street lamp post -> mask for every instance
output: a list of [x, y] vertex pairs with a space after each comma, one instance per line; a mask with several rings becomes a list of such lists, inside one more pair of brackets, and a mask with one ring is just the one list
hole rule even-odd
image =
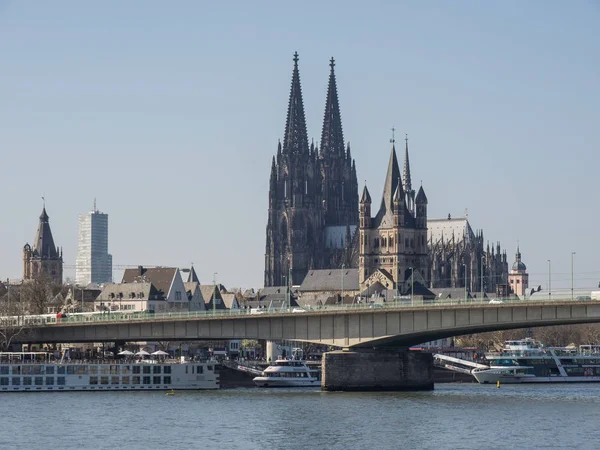
[[575, 299], [574, 298], [574, 255], [577, 253], [575, 252], [571, 252], [571, 300]]
[[342, 264], [341, 281], [341, 302], [343, 305], [344, 295], [344, 278], [345, 264]]
[[549, 296], [549, 300], [551, 300], [551, 293], [552, 295], [551, 288], [551, 260], [549, 259], [547, 260], [548, 264], [548, 286]]
[[218, 275], [219, 274], [215, 272], [214, 274], [213, 272], [213, 284], [212, 303], [213, 315], [215, 314], [216, 308], [215, 302], [216, 298], [216, 292], [215, 292], [217, 287], [216, 286], [216, 275]]

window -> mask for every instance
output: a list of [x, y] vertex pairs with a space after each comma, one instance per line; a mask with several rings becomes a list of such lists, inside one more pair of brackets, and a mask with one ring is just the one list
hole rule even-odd
[[139, 385], [140, 383], [140, 377], [138, 376], [134, 376], [133, 375], [131, 384], [134, 385]]
[[169, 376], [165, 376], [163, 379], [163, 383], [166, 384], [171, 384], [171, 377]]
[[121, 367], [121, 373], [124, 375], [129, 375], [131, 372], [130, 366], [126, 365], [125, 365]]
[[374, 248], [378, 248], [379, 246], [379, 238], [375, 238], [374, 241]]
[[163, 372], [165, 373], [163, 374], [170, 374], [171, 372], [171, 366], [164, 366]]
[[[97, 385], [98, 383], [98, 377], [96, 376], [90, 376], [90, 385]], [[59, 378], [60, 380], [60, 377]], [[64, 377], [63, 378], [64, 380]]]
[[26, 376], [24, 377], [23, 378], [23, 385], [32, 385], [32, 377]]
[[143, 374], [150, 374], [151, 372], [151, 367], [149, 366], [144, 366], [143, 369]]
[[197, 369], [197, 373], [199, 374], [203, 374], [203, 366], [198, 366]]
[[9, 385], [9, 378], [7, 377], [0, 377], [0, 385], [5, 386]]
[[177, 301], [181, 301], [181, 291], [176, 291], [175, 294], [175, 300]]
[[44, 380], [42, 376], [36, 376], [34, 380], [36, 386], [42, 386]]
[[95, 375], [99, 374], [98, 373], [98, 367], [96, 366], [89, 366], [89, 373]]
[[46, 385], [54, 385], [54, 377], [52, 376], [47, 376], [46, 379]]
[[153, 384], [161, 384], [161, 377], [159, 376], [154, 376], [153, 379]]
[[112, 376], [111, 379], [111, 384], [116, 385], [120, 384], [119, 381], [119, 376]]
[[12, 384], [13, 386], [17, 386], [20, 385], [20, 377], [13, 377], [12, 380]]
[[211, 365], [207, 365], [207, 369], [208, 371], [212, 371], [213, 370], [213, 366]]
[[8, 375], [9, 371], [9, 366], [0, 366], [0, 375]]
[[122, 383], [123, 385], [127, 385], [130, 384], [130, 377], [128, 376], [123, 376], [122, 379]]
[[106, 385], [109, 384], [109, 377], [107, 376], [101, 376], [101, 383], [102, 385]]
[[143, 384], [147, 384], [147, 385], [151, 384], [150, 381], [151, 381], [151, 377], [149, 376], [144, 376], [143, 379]]
[[132, 373], [135, 374], [140, 374], [140, 367], [138, 366], [133, 366], [132, 369]]
[[155, 366], [151, 368], [153, 369], [152, 373], [155, 374], [160, 374], [161, 372], [161, 366]]

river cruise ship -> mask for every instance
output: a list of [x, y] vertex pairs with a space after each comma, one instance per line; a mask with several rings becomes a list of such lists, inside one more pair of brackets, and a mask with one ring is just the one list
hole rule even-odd
[[506, 341], [502, 352], [489, 353], [484, 356], [488, 366], [472, 368], [471, 372], [477, 381], [482, 384], [493, 383], [538, 383], [561, 382], [600, 382], [600, 346], [594, 345], [582, 345], [578, 347], [545, 347], [538, 341], [529, 338], [515, 341]]
[[153, 390], [198, 390], [219, 388], [219, 378], [214, 369], [214, 363], [179, 360], [167, 360], [147, 359], [131, 360], [67, 361], [64, 357], [60, 360], [51, 360], [52, 355], [44, 352], [14, 353], [0, 353], [0, 392], [79, 391]]

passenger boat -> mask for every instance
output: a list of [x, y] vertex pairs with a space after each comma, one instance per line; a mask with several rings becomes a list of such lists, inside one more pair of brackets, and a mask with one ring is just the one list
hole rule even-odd
[[199, 362], [182, 359], [161, 361], [152, 359], [144, 359], [136, 361], [126, 360], [70, 361], [63, 358], [53, 361], [52, 354], [44, 352], [0, 352], [0, 392], [45, 391], [95, 391], [150, 390], [198, 390], [219, 388], [219, 379], [213, 362]]
[[545, 347], [538, 341], [529, 338], [515, 341], [506, 341], [503, 350], [499, 352], [486, 354], [485, 358], [489, 365], [488, 367], [479, 367], [472, 369], [471, 373], [479, 383], [485, 384], [490, 383], [494, 384], [519, 383], [580, 382], [600, 382], [600, 345], [582, 345], [578, 348], [562, 347]]
[[305, 361], [298, 359], [279, 359], [274, 362], [276, 363], [266, 368], [260, 376], [253, 378], [254, 383], [260, 387], [301, 387], [320, 386], [320, 371], [309, 368]]

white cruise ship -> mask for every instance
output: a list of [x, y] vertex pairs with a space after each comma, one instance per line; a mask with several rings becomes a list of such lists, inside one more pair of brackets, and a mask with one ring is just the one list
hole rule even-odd
[[594, 345], [582, 345], [578, 348], [560, 347], [545, 347], [539, 342], [530, 338], [516, 341], [506, 341], [503, 350], [499, 352], [486, 354], [485, 358], [489, 366], [479, 366], [470, 371], [478, 382], [483, 384], [492, 383], [538, 383], [561, 382], [600, 382], [600, 346]]
[[42, 352], [18, 353], [0, 353], [0, 392], [45, 391], [104, 391], [127, 390], [198, 390], [219, 388], [219, 378], [215, 371], [214, 363], [179, 360], [168, 360], [164, 361], [154, 360], [129, 361], [125, 360], [101, 361], [50, 361], [51, 354]]

